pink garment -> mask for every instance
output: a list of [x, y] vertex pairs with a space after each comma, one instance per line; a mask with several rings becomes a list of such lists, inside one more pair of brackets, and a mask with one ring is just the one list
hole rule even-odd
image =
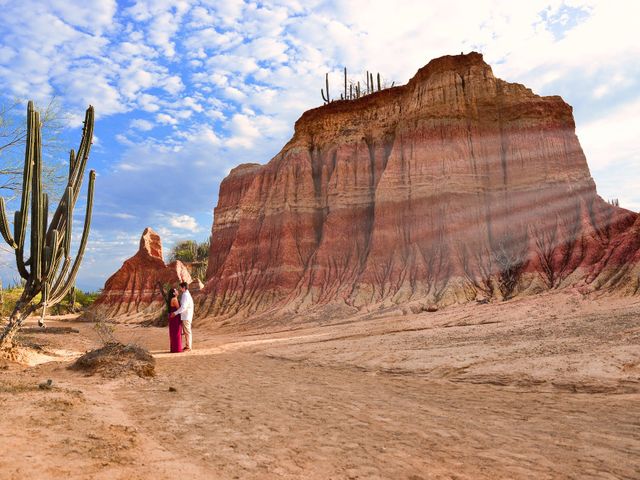
[[[174, 353], [178, 353], [183, 351], [182, 342], [182, 323], [180, 315], [177, 315], [169, 319], [169, 326], [170, 348], [170, 352]], [[171, 307], [169, 313], [170, 314], [177, 310], [177, 307]]]

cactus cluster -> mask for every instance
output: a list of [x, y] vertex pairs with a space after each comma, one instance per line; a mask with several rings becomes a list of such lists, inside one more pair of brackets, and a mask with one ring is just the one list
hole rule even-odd
[[[340, 94], [340, 100], [351, 100], [360, 98], [368, 94], [383, 90], [385, 88], [382, 84], [380, 74], [377, 72], [377, 90], [374, 81], [374, 77], [372, 72], [367, 71], [365, 75], [366, 77], [366, 90], [361, 89], [360, 83], [359, 81], [355, 82], [348, 80], [347, 69], [348, 68], [344, 67], [344, 92]], [[328, 72], [325, 75], [325, 89], [321, 89], [321, 95], [325, 104], [331, 103], [331, 100], [329, 92], [329, 81]], [[393, 87], [395, 82], [390, 85]]]
[[[18, 272], [25, 281], [24, 291], [6, 325], [0, 334], [0, 346], [11, 343], [11, 339], [26, 317], [38, 309], [43, 308], [40, 324], [44, 326], [44, 316], [47, 308], [61, 301], [74, 284], [87, 243], [92, 213], [95, 171], [90, 171], [84, 226], [78, 252], [73, 260], [71, 254], [72, 226], [73, 211], [79, 195], [93, 137], [94, 113], [92, 106], [87, 108], [81, 142], [77, 154], [71, 149], [67, 187], [50, 221], [48, 195], [42, 191], [42, 150], [39, 113], [30, 100], [27, 111], [27, 133], [20, 209], [14, 213], [13, 234], [10, 228], [4, 199], [0, 196], [0, 232], [8, 245], [14, 250]], [[30, 214], [30, 238], [28, 248], [29, 255], [25, 258], [25, 243]]]

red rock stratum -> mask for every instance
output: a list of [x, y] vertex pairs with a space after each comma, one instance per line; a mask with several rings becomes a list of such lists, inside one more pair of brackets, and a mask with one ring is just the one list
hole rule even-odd
[[337, 303], [355, 308], [391, 304], [444, 305], [477, 299], [506, 298], [574, 285], [586, 291], [607, 289], [629, 294], [639, 293], [640, 227], [639, 214], [610, 205], [598, 196], [577, 136], [571, 107], [558, 96], [540, 97], [524, 86], [496, 78], [479, 53], [437, 58], [418, 71], [408, 84], [349, 101], [339, 101], [308, 111], [296, 122], [294, 136], [269, 163], [240, 165], [222, 182], [215, 212], [203, 314], [216, 315], [248, 315], [274, 308], [300, 312], [313, 306]]

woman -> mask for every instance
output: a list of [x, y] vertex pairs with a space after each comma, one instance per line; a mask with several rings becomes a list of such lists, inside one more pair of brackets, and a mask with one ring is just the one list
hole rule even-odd
[[178, 293], [176, 289], [172, 288], [169, 292], [169, 325], [170, 347], [170, 353], [177, 353], [182, 352], [182, 326], [181, 315], [171, 315], [179, 308]]

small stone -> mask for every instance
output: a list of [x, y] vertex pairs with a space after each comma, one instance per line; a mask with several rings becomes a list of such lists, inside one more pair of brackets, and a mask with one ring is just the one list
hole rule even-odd
[[175, 387], [171, 386], [170, 386], [168, 390], [170, 392], [177, 392], [177, 389]]
[[51, 379], [49, 379], [45, 382], [43, 382], [39, 384], [39, 388], [43, 390], [48, 390], [52, 388], [53, 386], [53, 380]]

